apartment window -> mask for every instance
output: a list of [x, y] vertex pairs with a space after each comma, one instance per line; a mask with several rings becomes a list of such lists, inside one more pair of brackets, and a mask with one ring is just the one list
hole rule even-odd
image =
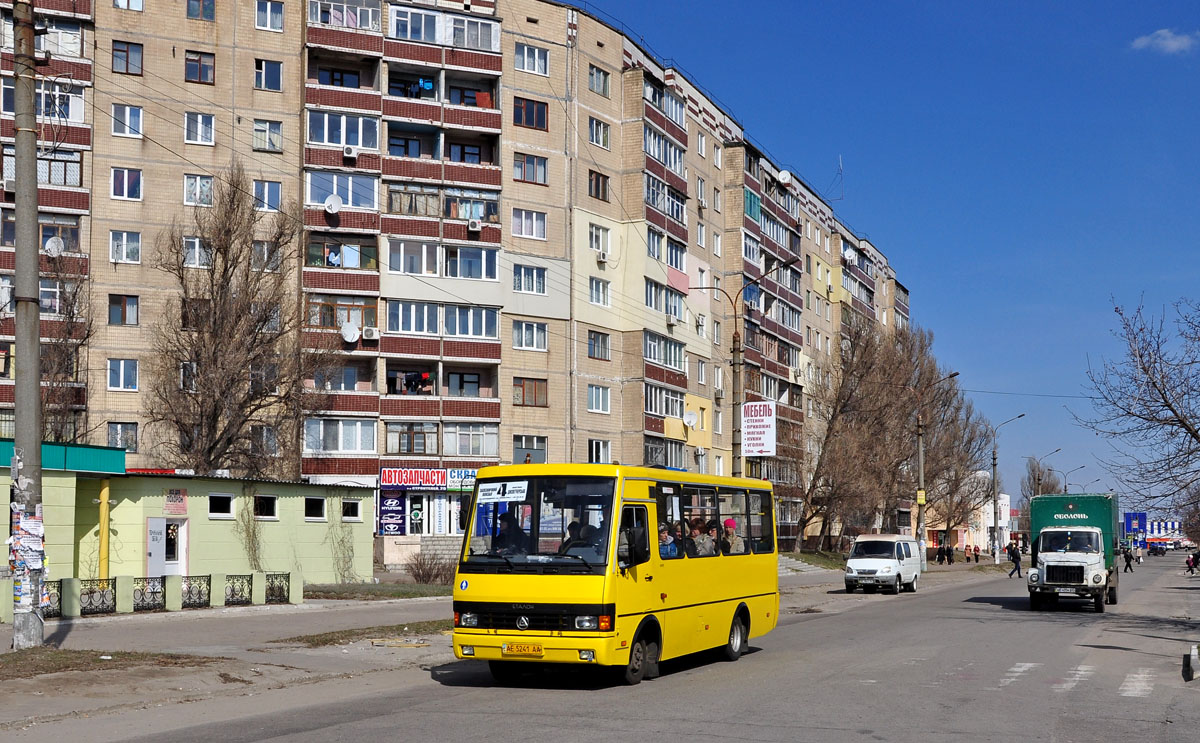
[[281, 267], [282, 258], [277, 243], [263, 240], [255, 240], [252, 244], [251, 269], [258, 271], [278, 271]]
[[666, 337], [650, 331], [644, 331], [644, 344], [643, 355], [646, 360], [672, 368], [685, 373], [687, 369], [684, 343], [671, 340]]
[[198, 364], [195, 362], [182, 362], [179, 366], [179, 380], [180, 390], [189, 393], [193, 393], [197, 392], [198, 371]]
[[456, 278], [495, 280], [497, 276], [497, 251], [494, 249], [448, 246], [445, 249], [444, 264], [445, 276]]
[[267, 120], [255, 120], [253, 132], [253, 149], [272, 152], [282, 152], [282, 122]]
[[140, 263], [140, 232], [122, 231], [110, 231], [110, 260], [115, 263]]
[[648, 278], [644, 278], [645, 292], [644, 302], [646, 307], [658, 311], [662, 311], [663, 305], [663, 286]]
[[498, 444], [499, 432], [497, 424], [472, 423], [444, 423], [443, 428], [443, 456], [498, 456]]
[[610, 441], [606, 440], [589, 439], [588, 444], [588, 463], [603, 464], [611, 464]]
[[217, 519], [228, 520], [234, 518], [233, 505], [233, 496], [228, 494], [208, 493], [208, 514], [210, 519]]
[[705, 245], [707, 232], [705, 223], [697, 223], [696, 228], [696, 244], [702, 247]]
[[599, 306], [610, 306], [610, 282], [596, 277], [590, 277], [589, 282], [589, 302]]
[[304, 435], [304, 451], [309, 452], [350, 453], [374, 453], [376, 449], [375, 442], [375, 420], [309, 418], [305, 420]]
[[119, 9], [139, 12], [143, 10], [143, 0], [113, 0], [113, 7]]
[[283, 31], [283, 2], [277, 2], [269, 0], [257, 0], [256, 6], [256, 29], [279, 32]]
[[114, 73], [136, 75], [143, 75], [142, 62], [143, 44], [113, 40], [112, 45], [112, 62], [111, 66]]
[[685, 271], [686, 245], [673, 239], [667, 239], [667, 265], [680, 271]]
[[722, 236], [718, 233], [714, 232], [711, 237], [712, 249], [714, 256], [720, 257], [722, 254]]
[[214, 145], [214, 115], [196, 112], [185, 112], [185, 143], [191, 144]]
[[715, 187], [713, 190], [712, 206], [715, 211], [720, 212], [722, 208], [722, 193], [720, 189]]
[[138, 361], [134, 359], [109, 358], [107, 363], [108, 373], [108, 390], [133, 391], [138, 390]]
[[457, 397], [480, 397], [481, 374], [472, 372], [451, 372], [446, 375], [447, 379], [446, 395]]
[[273, 520], [277, 520], [277, 497], [270, 495], [253, 495], [253, 514], [256, 519]]
[[522, 43], [517, 43], [515, 49], [515, 69], [548, 77], [548, 58], [549, 50]]
[[513, 320], [513, 349], [547, 351], [547, 324], [525, 321]]
[[[42, 185], [51, 185], [77, 187], [82, 184], [82, 154], [79, 150], [52, 149], [47, 152], [38, 155], [36, 162], [37, 170], [37, 182]], [[16, 164], [15, 147], [6, 145], [3, 149], [3, 178], [13, 180], [16, 176]]]
[[310, 267], [377, 270], [378, 249], [375, 240], [371, 238], [341, 238], [317, 234], [310, 238], [306, 255], [305, 264]]
[[388, 332], [411, 333], [437, 335], [439, 331], [439, 305], [431, 303], [397, 301], [393, 300], [388, 302], [387, 313]]
[[280, 207], [282, 182], [254, 180], [255, 209], [262, 211], [278, 211]]
[[713, 160], [714, 166], [719, 170], [722, 166], [722, 149], [719, 145], [714, 143], [713, 148]]
[[123, 295], [109, 294], [109, 317], [108, 321], [110, 325], [128, 325], [132, 326], [138, 324], [138, 295]]
[[399, 134], [389, 134], [388, 141], [388, 155], [396, 157], [421, 158], [422, 143], [421, 139], [415, 136], [408, 136], [401, 133]]
[[513, 208], [512, 231], [513, 236], [544, 240], [546, 236], [546, 213]]
[[714, 434], [723, 434], [723, 412], [720, 410], [715, 410], [713, 419], [714, 421]]
[[706, 316], [702, 314], [696, 315], [696, 330], [697, 334], [701, 339], [706, 338], [707, 320]]
[[392, 239], [389, 244], [389, 267], [391, 271], [414, 275], [436, 276], [440, 273], [439, 252], [437, 244], [397, 240]]
[[137, 422], [108, 422], [107, 427], [107, 446], [117, 448], [122, 448], [131, 453], [138, 452]]
[[514, 180], [545, 185], [548, 183], [547, 170], [547, 158], [537, 156], [517, 153], [514, 156]]
[[703, 158], [706, 154], [706, 136], [704, 132], [698, 132], [697, 143], [697, 152]]
[[215, 72], [215, 54], [195, 51], [185, 51], [185, 81], [206, 84], [214, 84]]
[[604, 201], [609, 201], [609, 177], [595, 171], [589, 171], [589, 196]]
[[316, 171], [307, 173], [307, 196], [306, 203], [314, 205], [322, 205], [330, 195], [337, 194], [346, 206], [356, 208], [377, 209], [377, 193], [378, 179], [368, 175]]
[[211, 207], [213, 203], [213, 176], [201, 175], [186, 174], [184, 186], [184, 205]]
[[462, 220], [477, 219], [490, 224], [499, 224], [499, 196], [497, 192], [492, 192], [463, 189], [446, 189], [444, 193], [444, 206], [442, 216], [447, 219], [458, 219]]
[[588, 384], [588, 412], [602, 413], [606, 414], [610, 413], [610, 388], [605, 386]]
[[444, 334], [450, 336], [484, 338], [498, 338], [498, 313], [495, 309], [472, 306], [447, 305], [444, 309]]
[[589, 65], [589, 90], [605, 97], [610, 97], [610, 73], [594, 65]]
[[282, 63], [278, 61], [259, 59], [255, 59], [255, 68], [254, 87], [258, 89], [278, 92], [282, 90]]
[[140, 169], [120, 168], [112, 168], [111, 198], [122, 200], [142, 200], [142, 173]]
[[183, 237], [184, 259], [184, 266], [192, 268], [212, 268], [212, 254], [211, 247], [197, 236]]
[[548, 130], [547, 115], [547, 103], [518, 97], [514, 97], [514, 125], [542, 130]]
[[392, 37], [399, 39], [432, 43], [436, 41], [437, 14], [404, 9], [393, 5], [393, 14]]
[[[308, 142], [313, 144], [350, 145], [374, 150], [378, 148], [378, 118], [319, 111], [310, 111], [308, 115]], [[418, 149], [415, 156], [419, 156], [419, 140]]]
[[361, 88], [361, 76], [359, 70], [340, 68], [319, 67], [317, 71], [317, 82], [322, 85], [327, 85], [355, 89]]
[[594, 117], [589, 117], [589, 142], [609, 150], [610, 144], [610, 125]]
[[437, 187], [414, 184], [390, 184], [388, 195], [388, 212], [413, 216], [439, 217], [441, 210], [441, 199]]
[[513, 292], [528, 293], [546, 295], [546, 268], [515, 264], [513, 271]]
[[499, 35], [499, 24], [491, 22], [459, 17], [453, 17], [451, 25], [451, 44], [456, 47], [488, 51], [498, 51]]
[[517, 463], [546, 463], [547, 437], [534, 435], [513, 435], [513, 461]]
[[611, 360], [610, 342], [610, 338], [609, 334], [597, 331], [588, 331], [588, 354], [589, 358], [601, 360]]
[[39, 309], [42, 314], [62, 314], [71, 310], [64, 305], [67, 297], [74, 287], [73, 283], [60, 281], [55, 279], [41, 278], [39, 282]]
[[707, 363], [703, 360], [697, 359], [697, 382], [700, 384], [707, 384]]
[[644, 383], [644, 412], [654, 415], [676, 418], [682, 418], [684, 414], [684, 393], [648, 383]]
[[112, 104], [112, 134], [116, 136], [135, 137], [141, 138], [142, 134], [142, 107], [123, 104]]
[[318, 522], [326, 521], [326, 499], [323, 497], [304, 497], [304, 513], [305, 521]]
[[548, 381], [544, 379], [513, 377], [513, 405], [525, 407], [548, 407]]
[[653, 229], [648, 228], [647, 233], [647, 255], [661, 262], [664, 239], [663, 234]]
[[195, 19], [207, 21], [213, 21], [215, 17], [215, 0], [187, 0], [187, 17], [190, 19]]
[[437, 454], [438, 424], [429, 422], [418, 423], [387, 423], [386, 428], [386, 454]]
[[342, 520], [348, 522], [362, 522], [362, 507], [361, 500], [357, 499], [342, 499]]

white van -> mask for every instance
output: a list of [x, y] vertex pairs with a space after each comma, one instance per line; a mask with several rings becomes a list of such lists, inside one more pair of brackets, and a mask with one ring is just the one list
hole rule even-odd
[[899, 535], [872, 534], [859, 536], [852, 546], [847, 560], [844, 579], [847, 592], [851, 593], [860, 586], [866, 593], [873, 593], [879, 586], [899, 594], [900, 590], [916, 591], [920, 573], [920, 563], [919, 546], [913, 537]]

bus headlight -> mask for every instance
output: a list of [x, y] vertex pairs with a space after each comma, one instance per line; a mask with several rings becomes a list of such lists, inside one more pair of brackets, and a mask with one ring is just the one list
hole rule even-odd
[[598, 617], [593, 615], [575, 616], [575, 629], [580, 630], [597, 630], [599, 627]]
[[462, 613], [458, 615], [457, 626], [464, 627], [478, 627], [479, 623], [479, 618], [477, 614], [471, 613]]

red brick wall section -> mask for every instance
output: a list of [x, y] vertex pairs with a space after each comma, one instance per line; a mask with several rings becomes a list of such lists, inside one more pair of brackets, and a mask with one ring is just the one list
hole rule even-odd
[[684, 242], [685, 244], [689, 242], [688, 228], [670, 219], [666, 219], [666, 228], [669, 233], [678, 240]]
[[362, 152], [355, 158], [345, 158], [341, 148], [334, 149], [314, 148], [305, 148], [305, 164], [322, 167], [352, 168], [379, 172], [381, 164], [381, 158], [377, 153], [367, 152]]
[[[40, 207], [51, 209], [66, 209], [86, 211], [90, 210], [90, 194], [85, 191], [69, 191], [50, 188], [38, 188], [38, 202]], [[10, 204], [15, 203], [15, 194], [6, 192], [3, 195], [3, 203]]]
[[501, 406], [499, 402], [472, 400], [445, 399], [443, 403], [443, 416], [461, 418], [483, 418], [499, 420], [501, 413]]
[[666, 216], [651, 207], [647, 205], [645, 209], [645, 215], [647, 220], [652, 224], [664, 230], [667, 228], [667, 220]]
[[387, 234], [403, 235], [425, 237], [439, 237], [439, 221], [432, 219], [413, 219], [381, 216], [381, 231]]
[[311, 44], [349, 49], [371, 53], [382, 54], [384, 50], [383, 36], [371, 33], [362, 33], [316, 26], [308, 26], [307, 41]]
[[646, 431], [664, 434], [664, 420], [661, 418], [649, 415], [644, 415], [644, 427]]
[[475, 166], [452, 163], [445, 163], [445, 180], [492, 186], [500, 186], [502, 181], [501, 169], [497, 166]]
[[[82, 82], [92, 82], [92, 65], [90, 61], [85, 62], [69, 61], [52, 57], [48, 65], [38, 65], [38, 73], [48, 78], [54, 77], [65, 78]], [[0, 68], [7, 72], [11, 72], [15, 66], [12, 52], [4, 52], [0, 57]], [[43, 3], [38, 3], [38, 10], [42, 9]]]
[[469, 232], [467, 223], [457, 222], [444, 222], [443, 227], [444, 237], [448, 239], [492, 243], [499, 244], [501, 240], [501, 231], [499, 227], [485, 225], [480, 232]]
[[445, 340], [443, 351], [444, 357], [494, 359], [498, 361], [501, 357], [501, 345], [497, 342], [482, 342]]
[[417, 396], [400, 396], [398, 397], [383, 397], [380, 401], [380, 414], [386, 416], [418, 417], [425, 418], [437, 418], [440, 414], [440, 400]]
[[[87, 257], [66, 256], [61, 259], [58, 269], [64, 275], [84, 276], [88, 274], [89, 262]], [[0, 248], [0, 270], [15, 270], [15, 253], [13, 248]], [[48, 258], [42, 254], [40, 258], [40, 265], [39, 270], [46, 273], [53, 272]]]
[[375, 212], [342, 211], [337, 214], [329, 214], [322, 209], [307, 208], [305, 212], [305, 224], [316, 229], [353, 229], [379, 231], [380, 221], [380, 215]]
[[377, 113], [381, 111], [381, 94], [377, 92], [346, 89], [335, 89], [311, 87], [306, 87], [306, 102], [310, 104], [362, 110]]
[[442, 48], [387, 40], [384, 46], [385, 56], [391, 58], [422, 62], [437, 65], [441, 65]]
[[424, 468], [441, 469], [447, 467], [440, 460], [434, 459], [389, 458], [385, 459], [380, 459], [380, 468]]
[[445, 64], [460, 67], [466, 67], [500, 73], [502, 69], [502, 59], [500, 55], [453, 49], [446, 49], [445, 54]]
[[378, 293], [380, 282], [378, 273], [364, 273], [336, 270], [319, 270], [305, 269], [303, 276], [305, 288], [328, 290], [370, 291]]
[[385, 157], [383, 161], [382, 168], [384, 176], [393, 176], [403, 178], [411, 178], [429, 180], [442, 180], [442, 166], [440, 161]]
[[482, 109], [447, 107], [445, 111], [445, 122], [448, 124], [501, 130], [502, 122], [500, 113], [494, 110]]
[[326, 397], [328, 404], [326, 409], [332, 411], [365, 412], [377, 413], [379, 409], [379, 403], [380, 399], [378, 395], [348, 394], [329, 393]]
[[669, 385], [686, 389], [687, 385], [686, 375], [682, 373], [667, 369], [657, 365], [646, 363], [644, 366], [644, 376], [649, 380], [658, 382]]
[[652, 106], [648, 104], [644, 105], [645, 113], [645, 118], [662, 131], [675, 140], [686, 149], [688, 144], [688, 139], [685, 131]]
[[437, 103], [430, 103], [407, 99], [398, 99], [386, 97], [383, 100], [383, 116], [396, 117], [435, 123], [441, 122], [441, 106]]
[[441, 356], [441, 345], [439, 340], [434, 338], [416, 338], [407, 336], [385, 335], [381, 337], [380, 352], [393, 354], [418, 356], [437, 357]]
[[324, 457], [304, 457], [302, 461], [302, 473], [308, 475], [369, 475], [378, 476], [379, 466], [379, 458], [346, 458]]

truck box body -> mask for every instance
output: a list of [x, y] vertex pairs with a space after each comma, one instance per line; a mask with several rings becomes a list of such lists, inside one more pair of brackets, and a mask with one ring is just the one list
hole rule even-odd
[[[1101, 529], [1106, 568], [1110, 569], [1115, 567], [1116, 549], [1120, 536], [1120, 526], [1117, 499], [1113, 493], [1101, 494], [1048, 494], [1033, 497], [1030, 502], [1030, 532], [1032, 544], [1036, 545], [1041, 531], [1046, 528], [1053, 527], [1091, 526]], [[1036, 554], [1032, 562], [1036, 566]]]

